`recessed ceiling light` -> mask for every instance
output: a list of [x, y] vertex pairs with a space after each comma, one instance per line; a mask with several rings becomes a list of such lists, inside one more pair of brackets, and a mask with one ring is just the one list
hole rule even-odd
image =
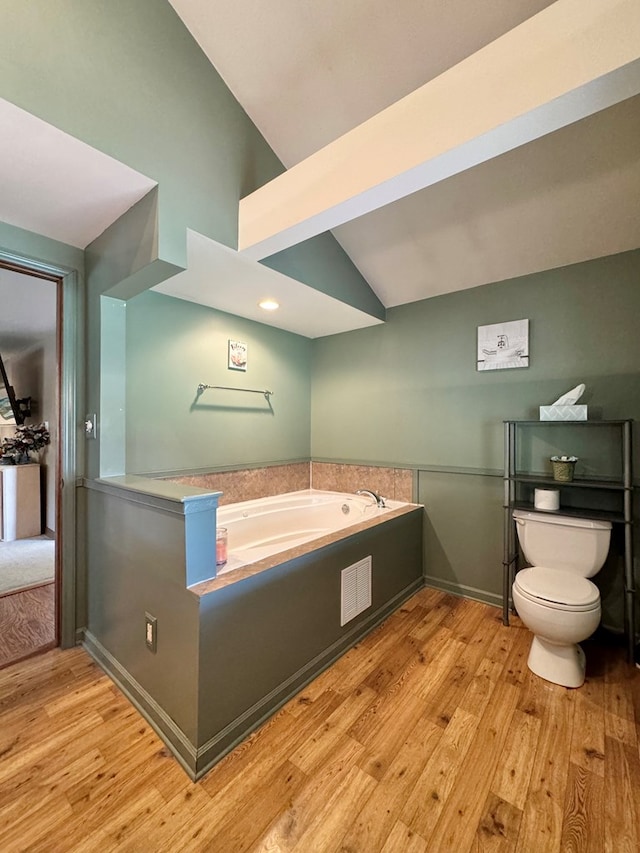
[[267, 298], [262, 300], [258, 303], [261, 308], [267, 311], [273, 311], [279, 308], [279, 303], [275, 299]]

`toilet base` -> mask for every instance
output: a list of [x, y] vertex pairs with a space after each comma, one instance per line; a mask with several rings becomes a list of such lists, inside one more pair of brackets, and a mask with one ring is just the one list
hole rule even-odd
[[535, 635], [531, 645], [528, 661], [528, 667], [533, 673], [546, 680], [559, 685], [571, 688], [581, 687], [585, 679], [586, 658], [584, 652], [580, 646], [576, 644], [558, 645]]

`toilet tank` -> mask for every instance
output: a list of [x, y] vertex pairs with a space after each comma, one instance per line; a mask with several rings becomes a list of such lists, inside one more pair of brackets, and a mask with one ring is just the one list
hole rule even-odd
[[515, 510], [513, 514], [519, 539], [525, 558], [531, 565], [561, 569], [573, 572], [583, 577], [593, 577], [602, 567], [608, 554], [611, 531], [611, 522], [590, 519]]

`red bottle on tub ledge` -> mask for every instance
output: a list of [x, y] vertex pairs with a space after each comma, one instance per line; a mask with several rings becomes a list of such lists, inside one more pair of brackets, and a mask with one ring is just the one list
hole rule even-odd
[[227, 535], [227, 528], [223, 527], [218, 527], [216, 530], [216, 566], [224, 566], [227, 561], [228, 544]]

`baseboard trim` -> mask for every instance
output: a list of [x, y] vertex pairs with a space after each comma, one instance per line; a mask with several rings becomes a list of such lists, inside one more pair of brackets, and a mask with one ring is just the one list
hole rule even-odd
[[162, 740], [191, 779], [195, 781], [197, 765], [197, 749], [183, 732], [156, 701], [97, 639], [90, 631], [85, 630], [83, 645], [86, 651], [116, 684]]
[[425, 585], [457, 596], [467, 598], [498, 607], [502, 608], [502, 596], [497, 594], [465, 585], [457, 584], [438, 578], [428, 575], [424, 575]]

